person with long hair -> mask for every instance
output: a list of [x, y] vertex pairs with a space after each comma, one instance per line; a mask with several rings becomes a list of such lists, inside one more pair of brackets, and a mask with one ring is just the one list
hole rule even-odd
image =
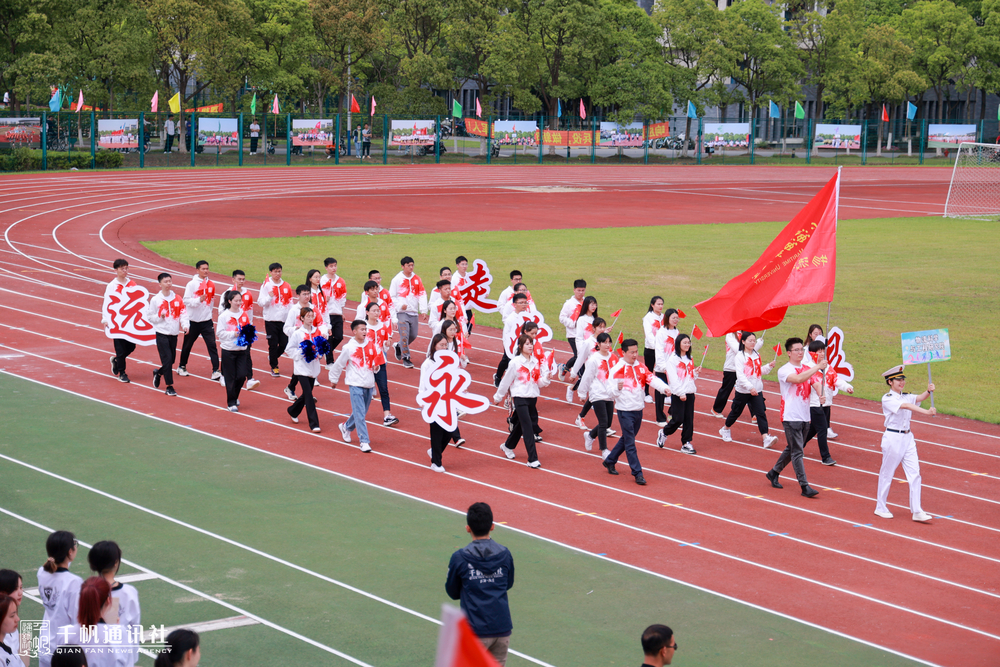
[[187, 629], [178, 629], [171, 632], [165, 639], [166, 648], [158, 654], [154, 662], [154, 667], [198, 667], [200, 659], [200, 637], [195, 631]]
[[[656, 346], [656, 335], [661, 327], [664, 305], [664, 299], [659, 295], [651, 297], [647, 313], [642, 317], [642, 323], [644, 334], [644, 345], [643, 356], [644, 362], [648, 369], [654, 369], [656, 362], [655, 350]], [[653, 403], [653, 397], [648, 394], [648, 384], [645, 390], [645, 403]]]
[[682, 445], [680, 452], [688, 454], [697, 454], [692, 442], [693, 436], [694, 405], [696, 394], [695, 381], [699, 374], [699, 369], [694, 366], [691, 351], [691, 338], [686, 334], [677, 334], [674, 350], [666, 362], [666, 369], [670, 391], [673, 398], [670, 408], [671, 419], [658, 435], [657, 442], [658, 447], [663, 448], [667, 437], [682, 427], [681, 437]]
[[[465, 331], [464, 327], [457, 321], [448, 319], [442, 322], [440, 326], [440, 333], [443, 337], [447, 345], [446, 349], [453, 351], [459, 356], [459, 361], [462, 368], [466, 368], [469, 362], [465, 349], [464, 341]], [[456, 428], [450, 435], [450, 441], [454, 442], [456, 448], [461, 447], [466, 441], [461, 435], [460, 428]], [[456, 317], [464, 317], [464, 312], [460, 309], [456, 309]]]
[[[579, 388], [585, 363], [598, 347], [597, 337], [606, 331], [606, 321], [599, 317], [594, 319], [593, 324], [594, 333], [588, 337], [582, 346], [578, 345], [576, 360], [569, 374], [569, 379], [575, 392]], [[582, 430], [587, 431], [591, 430], [585, 424], [584, 419], [592, 407], [592, 403], [585, 398], [583, 406], [575, 419], [575, 425]]]
[[493, 401], [498, 406], [506, 394], [510, 391], [515, 414], [511, 430], [505, 442], [500, 448], [503, 454], [509, 459], [514, 459], [518, 439], [523, 439], [528, 457], [528, 467], [533, 468], [540, 468], [536, 450], [534, 433], [537, 426], [537, 416], [532, 420], [532, 414], [538, 415], [535, 411], [540, 390], [550, 383], [549, 375], [541, 373], [541, 365], [533, 355], [534, 341], [529, 335], [521, 334], [517, 339], [515, 349], [517, 353], [511, 360], [500, 382]]
[[[58, 645], [78, 645], [82, 647], [90, 667], [118, 667], [119, 659], [125, 649], [121, 646], [127, 641], [127, 633], [123, 627], [114, 628], [119, 622], [119, 617], [111, 595], [111, 586], [105, 578], [100, 576], [92, 576], [83, 582], [79, 590], [78, 603], [78, 613], [74, 623], [57, 629]], [[121, 664], [126, 665], [124, 659]]]
[[[835, 439], [839, 436], [832, 428], [831, 412], [832, 406], [832, 396], [828, 396], [827, 399], [821, 407], [827, 423], [827, 428], [826, 439]], [[819, 340], [825, 343], [826, 339], [822, 325], [816, 324], [811, 324], [807, 331], [807, 336], [804, 342], [807, 349], [813, 341]]]
[[82, 578], [68, 571], [77, 555], [77, 542], [73, 533], [66, 531], [56, 531], [47, 538], [46, 543], [47, 560], [38, 570], [37, 577], [39, 592], [44, 608], [43, 621], [48, 621], [47, 625], [43, 624], [43, 632], [47, 632], [49, 652], [39, 651], [39, 667], [50, 667], [51, 657], [51, 649], [55, 644], [55, 633], [59, 627], [75, 624], [77, 615], [78, 595]]
[[390, 427], [400, 422], [391, 412], [391, 404], [388, 386], [386, 356], [391, 345], [392, 331], [391, 322], [379, 320], [380, 308], [379, 303], [369, 302], [366, 307], [367, 323], [366, 339], [374, 343], [377, 356], [376, 361], [379, 365], [379, 369], [375, 374], [375, 380], [381, 404], [383, 408], [383, 426]]
[[[431, 470], [435, 472], [445, 472], [442, 460], [442, 454], [448, 442], [456, 438], [457, 431], [447, 431], [435, 421], [429, 423], [431, 448], [427, 451], [431, 461]], [[431, 350], [421, 366], [418, 392], [430, 389], [430, 376], [437, 362], [437, 353], [448, 350], [448, 341], [443, 334], [439, 333], [433, 336], [431, 344]], [[458, 326], [453, 322], [448, 322], [452, 326]]]
[[251, 362], [249, 350], [249, 346], [255, 336], [250, 318], [242, 309], [243, 297], [239, 291], [229, 290], [224, 294], [222, 304], [224, 308], [220, 313], [217, 328], [217, 334], [221, 349], [221, 358], [222, 380], [226, 390], [227, 406], [230, 412], [238, 412], [241, 388], [250, 375]]
[[778, 438], [769, 434], [769, 427], [767, 421], [762, 376], [770, 373], [773, 369], [773, 363], [762, 365], [758, 350], [760, 346], [755, 334], [751, 330], [740, 333], [737, 352], [732, 361], [736, 376], [735, 395], [730, 413], [726, 418], [725, 425], [718, 431], [724, 442], [732, 442], [731, 427], [740, 417], [745, 407], [749, 406], [751, 414], [755, 417], [758, 429], [763, 438], [763, 448], [769, 448]]
[[[579, 316], [576, 323], [575, 340], [574, 351], [582, 350], [588, 338], [594, 334], [594, 322], [598, 315], [598, 304], [596, 298], [592, 296], [586, 296], [582, 302]], [[569, 403], [573, 401], [573, 392], [575, 388], [575, 383], [571, 382], [567, 388], [566, 393], [566, 399]]]
[[301, 392], [286, 410], [293, 423], [298, 423], [301, 412], [305, 409], [310, 429], [316, 433], [321, 432], [313, 391], [315, 380], [321, 372], [321, 359], [329, 342], [321, 335], [321, 330], [314, 326], [316, 314], [311, 308], [303, 307], [300, 311], [302, 325], [295, 330], [289, 338], [286, 353], [293, 361], [293, 378], [301, 388]]
[[0, 667], [27, 667], [27, 662], [22, 663], [19, 653], [19, 646], [9, 643], [11, 636], [16, 638], [20, 620], [18, 613], [19, 606], [13, 597], [0, 593]]
[[[23, 579], [17, 572], [7, 569], [0, 569], [0, 596], [5, 595], [13, 599], [19, 610], [23, 598]], [[16, 624], [13, 630], [6, 633], [0, 630], [0, 641], [15, 652], [19, 652], [20, 642], [19, 628]], [[24, 663], [24, 667], [28, 667], [29, 659], [27, 655], [20, 656]]]
[[594, 439], [598, 440], [602, 459], [606, 459], [608, 455], [607, 441], [608, 429], [613, 418], [614, 404], [614, 393], [612, 389], [610, 371], [615, 364], [611, 352], [613, 342], [609, 334], [602, 332], [595, 337], [597, 348], [586, 360], [578, 391], [593, 407], [598, 423], [593, 429], [584, 433], [584, 446], [587, 451], [591, 451]]
[[[712, 415], [718, 418], [724, 418], [723, 412], [737, 382], [737, 374], [736, 357], [742, 350], [742, 336], [744, 332], [738, 330], [725, 335], [726, 349], [722, 383], [715, 399], [712, 409]], [[755, 336], [756, 341], [754, 351], [759, 351], [763, 345], [763, 333], [759, 338]], [[751, 412], [756, 420], [757, 415], [751, 408]]]
[[[672, 307], [664, 311], [660, 326], [655, 338], [655, 361], [652, 370], [658, 379], [667, 385], [668, 381], [666, 370], [668, 360], [675, 350], [675, 340], [678, 335], [679, 314], [677, 310]], [[662, 427], [666, 426], [667, 418], [663, 408], [665, 403], [669, 405], [671, 400], [660, 393], [656, 392], [654, 387], [654, 397], [655, 415], [657, 426]]]
[[[116, 578], [121, 562], [122, 552], [118, 544], [112, 541], [100, 541], [92, 546], [88, 554], [90, 569], [109, 582], [112, 599], [117, 601], [118, 622], [124, 630], [127, 638], [130, 628], [141, 628], [141, 612], [138, 593], [135, 587], [129, 584], [118, 582]], [[138, 650], [133, 647], [126, 652], [119, 654], [118, 659], [119, 667], [132, 667], [138, 661]]]

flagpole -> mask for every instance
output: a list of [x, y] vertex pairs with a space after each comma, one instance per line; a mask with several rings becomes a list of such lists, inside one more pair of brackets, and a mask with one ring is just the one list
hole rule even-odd
[[826, 328], [825, 331], [827, 336], [829, 336], [830, 320], [831, 315], [832, 301], [828, 303], [828, 308]]
[[703, 366], [703, 364], [706, 357], [709, 346], [709, 344], [706, 344], [704, 350], [703, 357], [700, 364], [699, 365], [699, 371]]

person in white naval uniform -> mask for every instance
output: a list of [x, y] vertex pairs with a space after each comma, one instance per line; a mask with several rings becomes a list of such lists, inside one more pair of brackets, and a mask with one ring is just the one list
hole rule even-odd
[[880, 469], [875, 514], [883, 518], [893, 518], [886, 505], [887, 498], [895, 471], [901, 463], [908, 483], [910, 495], [910, 510], [914, 521], [925, 522], [931, 519], [931, 515], [923, 511], [921, 505], [921, 478], [917, 453], [914, 437], [910, 430], [910, 420], [913, 412], [934, 416], [937, 408], [923, 409], [919, 404], [928, 398], [935, 389], [934, 383], [929, 383], [926, 391], [918, 395], [903, 392], [905, 384], [904, 366], [898, 365], [882, 374], [891, 390], [882, 397], [882, 406], [885, 419], [885, 430], [881, 442], [883, 461]]

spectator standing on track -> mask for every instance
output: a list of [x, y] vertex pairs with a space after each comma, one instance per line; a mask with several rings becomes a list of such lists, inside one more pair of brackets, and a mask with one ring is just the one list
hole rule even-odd
[[[660, 327], [656, 334], [655, 343], [655, 364], [652, 369], [657, 377], [666, 384], [668, 380], [666, 372], [666, 363], [675, 350], [675, 340], [678, 334], [679, 315], [677, 310], [669, 307], [663, 314]], [[672, 399], [663, 395], [654, 393], [654, 403], [657, 426], [662, 427], [666, 426], [667, 419], [664, 409], [664, 405], [670, 405]]]
[[[770, 373], [773, 369], [773, 364], [761, 365], [758, 350], [761, 345], [752, 331], [740, 332], [737, 350], [732, 362], [736, 376], [735, 395], [729, 415], [719, 432], [724, 442], [732, 442], [731, 427], [740, 417], [745, 407], [749, 406], [751, 414], [756, 418], [757, 427], [763, 438], [763, 448], [768, 449], [778, 438], [769, 434], [763, 390], [762, 376]], [[727, 345], [728, 339], [731, 334], [727, 334]]]
[[828, 364], [824, 361], [810, 367], [803, 363], [805, 351], [801, 338], [794, 337], [786, 340], [785, 347], [789, 361], [777, 371], [781, 396], [781, 419], [785, 434], [787, 444], [771, 470], [767, 472], [766, 476], [774, 488], [783, 488], [778, 479], [782, 470], [791, 462], [803, 496], [813, 498], [819, 493], [808, 484], [803, 463], [803, 447], [810, 424], [809, 399], [811, 388], [810, 380], [815, 373], [825, 371]]
[[[121, 257], [114, 261], [113, 266], [117, 276], [106, 286], [102, 307], [102, 324], [105, 329], [110, 329], [112, 325], [109, 312], [109, 307], [112, 294], [121, 294], [125, 289], [136, 285], [128, 276], [129, 266], [127, 261]], [[115, 355], [110, 358], [111, 362], [112, 372], [122, 383], [129, 383], [130, 380], [126, 372], [127, 357], [136, 349], [136, 344], [122, 337], [112, 337]]]
[[351, 443], [351, 432], [357, 429], [361, 452], [371, 452], [371, 446], [366, 421], [367, 412], [370, 405], [375, 384], [374, 373], [378, 356], [374, 342], [367, 340], [367, 326], [364, 320], [354, 320], [351, 325], [352, 337], [345, 345], [329, 373], [331, 387], [335, 390], [342, 373], [348, 386], [351, 408], [351, 415], [347, 421], [339, 426], [344, 442]]
[[219, 340], [222, 350], [222, 357], [221, 361], [223, 384], [226, 390], [228, 410], [232, 412], [239, 412], [239, 397], [243, 384], [249, 378], [251, 362], [249, 350], [249, 342], [246, 338], [246, 326], [252, 326], [246, 313], [242, 308], [243, 297], [238, 291], [230, 290], [225, 293], [222, 302], [225, 309], [219, 314], [218, 327]]
[[694, 404], [696, 396], [696, 381], [700, 370], [694, 366], [691, 351], [691, 338], [686, 334], [679, 334], [676, 339], [674, 352], [667, 360], [666, 367], [669, 387], [673, 398], [670, 408], [671, 420], [662, 430], [657, 439], [658, 447], [663, 448], [667, 437], [674, 433], [678, 428], [682, 428], [681, 434], [682, 446], [679, 451], [686, 454], [697, 454], [692, 444], [694, 424]]
[[[568, 370], [573, 368], [578, 356], [576, 337], [576, 331], [577, 321], [581, 313], [582, 307], [586, 293], [586, 281], [578, 278], [574, 283], [573, 296], [566, 300], [561, 308], [558, 319], [565, 328], [567, 341], [571, 348], [573, 355], [560, 367], [558, 377], [559, 381], [564, 381]], [[510, 291], [513, 293], [513, 286]]]
[[284, 328], [293, 299], [294, 293], [290, 285], [282, 279], [283, 266], [276, 262], [269, 265], [269, 274], [261, 286], [257, 302], [261, 305], [268, 347], [269, 365], [272, 377], [280, 377], [279, 359], [287, 347], [288, 337], [284, 332]]
[[641, 638], [641, 643], [644, 654], [643, 667], [661, 667], [671, 664], [674, 655], [678, 648], [672, 629], [664, 625], [655, 624], [648, 627], [644, 631]]
[[153, 386], [158, 389], [163, 379], [166, 383], [165, 395], [170, 396], [177, 396], [174, 389], [172, 368], [176, 355], [177, 340], [180, 333], [188, 334], [190, 324], [187, 309], [182, 299], [172, 291], [172, 276], [167, 273], [162, 273], [157, 276], [161, 291], [152, 297], [144, 310], [143, 316], [153, 327], [156, 333], [156, 346], [161, 363], [161, 367], [153, 371]]
[[196, 273], [186, 286], [183, 301], [188, 310], [190, 325], [189, 330], [184, 336], [178, 370], [178, 375], [185, 377], [189, 375], [186, 368], [193, 346], [200, 335], [204, 340], [212, 366], [211, 380], [221, 379], [220, 363], [212, 317], [213, 304], [216, 291], [215, 284], [208, 276], [210, 270], [209, 263], [203, 259], [196, 263]]
[[[115, 581], [120, 566], [122, 553], [118, 544], [112, 541], [100, 541], [93, 545], [88, 554], [88, 562], [91, 569], [108, 582], [112, 600], [117, 602], [116, 606], [119, 624], [124, 629], [126, 638], [129, 634], [129, 628], [141, 628], [141, 613], [138, 592], [134, 586]], [[117, 667], [134, 667], [139, 657], [137, 648], [131, 648], [117, 656]]]
[[611, 385], [622, 433], [617, 443], [602, 463], [610, 475], [618, 475], [615, 465], [622, 453], [626, 455], [634, 481], [639, 485], [646, 485], [634, 442], [641, 427], [644, 403], [644, 388], [648, 385], [666, 395], [670, 394], [669, 386], [653, 374], [642, 362], [638, 361], [638, 342], [633, 339], [626, 339], [621, 343], [622, 359], [611, 368]]
[[[722, 383], [715, 399], [712, 410], [712, 415], [718, 418], [726, 417], [722, 414], [738, 380], [736, 358], [743, 348], [742, 337], [744, 332], [739, 330], [725, 335], [726, 349]], [[756, 342], [754, 350], [758, 352], [763, 345], [763, 335], [759, 338], [755, 337]], [[757, 417], [756, 413], [751, 410], [752, 416]]]
[[309, 426], [313, 432], [320, 433], [320, 428], [313, 391], [315, 380], [321, 372], [320, 355], [316, 347], [317, 339], [322, 339], [321, 330], [314, 326], [315, 312], [307, 306], [302, 306], [300, 310], [301, 325], [295, 329], [288, 341], [286, 352], [293, 361], [293, 379], [301, 388], [301, 393], [287, 409], [289, 415], [293, 423], [298, 423], [301, 412], [305, 409]]
[[176, 131], [176, 127], [173, 118], [173, 114], [168, 114], [167, 118], [164, 124], [165, 145], [163, 153], [168, 154], [172, 152], [172, 145]]
[[[78, 608], [78, 597], [82, 578], [68, 571], [77, 554], [77, 542], [73, 533], [66, 531], [56, 531], [47, 538], [46, 544], [47, 560], [38, 570], [37, 575], [39, 594], [45, 610], [42, 620], [49, 623], [42, 626], [42, 632], [47, 632], [48, 653], [39, 651], [39, 667], [50, 667], [52, 656], [51, 651], [56, 645], [56, 633], [58, 628], [76, 623]], [[46, 645], [43, 637], [41, 644]]]
[[250, 155], [255, 155], [257, 151], [260, 133], [260, 126], [255, 117], [251, 121], [250, 128]]
[[[649, 308], [642, 320], [644, 335], [644, 346], [643, 357], [646, 367], [651, 370], [655, 368], [656, 360], [655, 352], [656, 342], [656, 335], [662, 325], [662, 315], [664, 304], [663, 298], [659, 296], [653, 296], [650, 301]], [[645, 390], [645, 403], [653, 403], [653, 397], [648, 395], [648, 385]]]
[[378, 366], [378, 370], [374, 374], [380, 400], [383, 410], [383, 426], [390, 427], [400, 422], [391, 412], [391, 405], [388, 387], [386, 357], [390, 344], [392, 332], [390, 323], [380, 321], [379, 316], [381, 309], [377, 303], [369, 303], [367, 307], [367, 329], [366, 338], [374, 343], [377, 357], [375, 362]]
[[200, 659], [200, 641], [199, 636], [196, 632], [186, 629], [179, 629], [171, 632], [166, 639], [167, 649], [158, 654], [154, 662], [154, 667], [198, 667]]
[[513, 357], [500, 382], [493, 399], [494, 404], [499, 405], [509, 390], [514, 408], [512, 428], [501, 450], [508, 459], [514, 459], [518, 439], [523, 438], [528, 458], [527, 465], [531, 468], [541, 468], [536, 452], [537, 402], [540, 390], [550, 383], [549, 375], [541, 372], [541, 364], [534, 355], [534, 339], [526, 334], [520, 334], [516, 343], [517, 354]]
[[513, 587], [515, 574], [513, 558], [509, 550], [491, 539], [490, 534], [494, 528], [493, 514], [489, 504], [478, 502], [470, 506], [467, 512], [467, 531], [472, 537], [472, 541], [465, 547], [454, 552], [450, 559], [445, 589], [450, 598], [460, 600], [461, 607], [472, 629], [485, 647], [501, 667], [505, 666], [512, 630], [512, 623], [507, 592]]
[[400, 335], [398, 343], [394, 346], [396, 359], [401, 361], [404, 368], [414, 368], [410, 355], [410, 346], [417, 340], [419, 321], [427, 321], [428, 317], [427, 293], [422, 281], [414, 272], [414, 261], [412, 257], [406, 256], [399, 260], [402, 270], [392, 279], [389, 290], [390, 298], [396, 306], [398, 326]]
[[327, 272], [321, 277], [320, 285], [326, 297], [328, 306], [329, 334], [329, 340], [330, 352], [327, 356], [326, 360], [328, 364], [333, 362], [333, 353], [343, 340], [343, 309], [346, 303], [347, 290], [345, 281], [337, 275], [338, 263], [335, 258], [329, 257], [323, 261]]
[[931, 515], [923, 511], [921, 505], [921, 478], [914, 436], [910, 431], [910, 420], [913, 412], [932, 416], [937, 414], [936, 408], [924, 409], [919, 404], [928, 398], [936, 386], [931, 382], [925, 391], [918, 395], [903, 392], [906, 381], [903, 364], [890, 369], [882, 374], [891, 390], [882, 397], [885, 431], [882, 437], [881, 446], [883, 458], [879, 474], [876, 509], [875, 514], [883, 518], [893, 518], [886, 504], [894, 473], [898, 466], [902, 463], [909, 489], [910, 510], [914, 521], [925, 522], [932, 519]]

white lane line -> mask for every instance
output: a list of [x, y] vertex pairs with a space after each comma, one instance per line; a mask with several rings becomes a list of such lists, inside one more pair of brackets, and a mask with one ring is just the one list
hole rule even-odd
[[176, 629], [187, 629], [192, 630], [200, 634], [202, 633], [234, 628], [250, 626], [260, 624], [257, 620], [249, 617], [240, 615], [226, 618], [190, 624], [166, 627], [163, 632], [163, 636], [167, 636]]

